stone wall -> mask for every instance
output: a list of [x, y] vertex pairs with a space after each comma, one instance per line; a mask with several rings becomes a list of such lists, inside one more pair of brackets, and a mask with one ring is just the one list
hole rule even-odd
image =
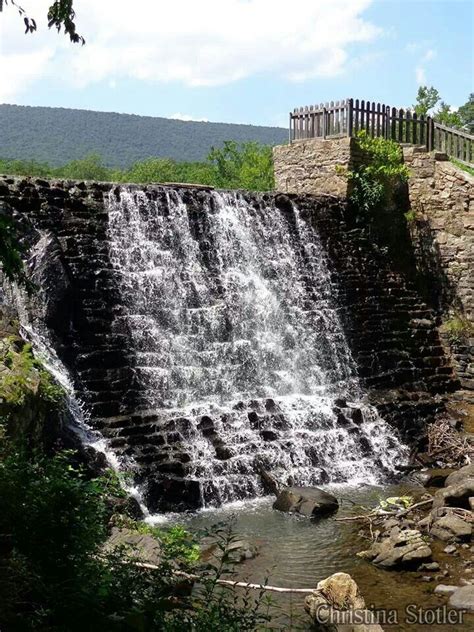
[[[425, 148], [412, 148], [404, 148], [405, 161], [410, 170], [409, 195], [412, 214], [410, 229], [416, 257], [416, 262], [421, 278], [425, 281], [428, 300], [442, 316], [447, 331], [445, 337], [446, 342], [450, 342], [459, 378], [463, 387], [474, 390], [474, 178], [448, 161], [446, 155], [437, 153], [427, 153]], [[456, 330], [449, 334], [450, 327]]]
[[[343, 175], [344, 171], [353, 167], [359, 159], [359, 155], [355, 139], [345, 137], [338, 139], [309, 139], [275, 147], [273, 151], [275, 168], [276, 189], [281, 192], [293, 194], [334, 195], [345, 198], [348, 193], [348, 179]], [[342, 168], [342, 173], [338, 171], [337, 167]]]
[[[423, 147], [403, 147], [404, 159], [410, 170], [407, 195], [397, 195], [391, 208], [373, 220], [380, 228], [386, 223], [386, 246], [392, 258], [392, 264], [404, 269], [403, 273], [417, 279], [418, 291], [445, 323], [440, 331], [446, 346], [450, 346], [457, 373], [464, 388], [474, 389], [474, 178], [448, 161], [446, 155], [435, 152], [430, 153]], [[285, 193], [319, 195], [328, 194], [346, 198], [350, 195], [350, 184], [341, 172], [346, 169], [351, 169], [363, 160], [354, 139], [343, 138], [339, 139], [310, 139], [274, 148], [275, 171], [277, 190]], [[399, 239], [403, 241], [406, 228], [404, 213], [411, 209], [412, 213], [407, 216], [412, 244], [400, 251], [398, 247]], [[443, 330], [451, 327], [457, 329], [453, 336]]]

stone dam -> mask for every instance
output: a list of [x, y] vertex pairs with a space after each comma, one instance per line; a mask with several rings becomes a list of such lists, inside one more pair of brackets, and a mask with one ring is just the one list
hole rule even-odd
[[259, 473], [262, 468], [295, 485], [374, 480], [391, 476], [408, 458], [408, 446], [443, 407], [443, 396], [459, 387], [453, 363], [440, 336], [436, 313], [420, 286], [416, 251], [403, 215], [371, 225], [357, 218], [343, 196], [302, 193], [258, 194], [155, 185], [141, 186], [0, 177], [0, 203], [19, 225], [27, 254], [28, 275], [38, 288], [32, 295], [5, 285], [3, 300], [16, 305], [25, 332], [35, 332], [49, 343], [71, 377], [76, 396], [87, 412], [90, 426], [101, 433], [125, 469], [131, 470], [150, 511], [181, 510], [259, 496], [263, 491]]

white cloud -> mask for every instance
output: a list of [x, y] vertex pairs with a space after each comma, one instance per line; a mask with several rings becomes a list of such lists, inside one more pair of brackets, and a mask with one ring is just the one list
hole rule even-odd
[[418, 85], [426, 85], [427, 81], [425, 68], [420, 65], [415, 68], [415, 73], [416, 81]]
[[[25, 49], [25, 37], [35, 53], [47, 44], [53, 48], [51, 55], [36, 62], [44, 75], [63, 76], [73, 87], [83, 87], [95, 82], [110, 82], [130, 78], [151, 82], [177, 82], [190, 86], [211, 86], [227, 84], [244, 78], [268, 73], [294, 81], [303, 81], [320, 76], [336, 76], [345, 70], [350, 44], [371, 42], [382, 32], [362, 16], [373, 0], [299, 0], [295, 8], [285, 0], [177, 0], [171, 2], [151, 2], [147, 0], [135, 0], [133, 4], [126, 0], [81, 0], [76, 3], [78, 31], [86, 37], [86, 47], [69, 45], [66, 37], [47, 32], [44, 22], [40, 24], [41, 32], [28, 36], [23, 35], [21, 22], [10, 8], [5, 9], [5, 32], [9, 35], [0, 45], [6, 55], [18, 55]], [[36, 17], [45, 15], [50, 0], [23, 0], [26, 9]], [[20, 89], [20, 82], [13, 81], [9, 95]], [[12, 56], [13, 67], [17, 63]]]
[[[425, 48], [429, 44], [425, 42], [424, 44], [418, 44], [414, 43], [406, 45], [406, 51], [418, 58], [418, 62], [415, 67], [415, 77], [418, 85], [427, 85], [428, 82], [427, 77], [427, 72], [426, 65], [436, 57], [436, 51], [432, 48]], [[422, 53], [423, 48], [424, 52]]]
[[52, 57], [53, 53], [51, 49], [41, 48], [35, 52], [15, 53], [1, 56], [2, 62], [1, 71], [0, 94], [0, 103], [10, 101], [27, 89], [40, 75], [46, 65]]
[[205, 118], [200, 118], [187, 114], [179, 113], [175, 113], [170, 116], [171, 119], [174, 119], [184, 121], [208, 122], [210, 120]]

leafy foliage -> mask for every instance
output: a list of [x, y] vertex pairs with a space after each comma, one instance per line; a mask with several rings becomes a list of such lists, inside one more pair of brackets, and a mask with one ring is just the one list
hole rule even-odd
[[461, 315], [457, 314], [443, 323], [442, 329], [446, 334], [451, 344], [461, 344], [466, 341], [466, 339], [474, 335], [474, 325]]
[[35, 160], [41, 163], [47, 162], [55, 168], [71, 160], [81, 159], [90, 154], [100, 154], [106, 167], [129, 169], [133, 164], [153, 157], [181, 162], [200, 162], [205, 161], [211, 147], [221, 148], [226, 140], [232, 140], [240, 144], [251, 141], [270, 146], [287, 142], [288, 134], [284, 128], [177, 120], [167, 118], [58, 108], [21, 106], [2, 104], [0, 108], [0, 155], [13, 159]]
[[2, 213], [2, 208], [0, 202], [0, 262], [1, 268], [7, 279], [11, 281], [15, 281], [24, 286], [31, 289], [30, 285], [25, 274], [21, 255], [22, 249], [16, 233], [15, 227], [11, 219]]
[[397, 182], [406, 182], [409, 174], [408, 169], [403, 163], [403, 156], [400, 146], [394, 141], [380, 137], [372, 138], [363, 129], [357, 136], [358, 144], [365, 157], [364, 163], [347, 173], [352, 186], [351, 200], [358, 210], [368, 213], [378, 210], [388, 201], [390, 194]]
[[441, 101], [439, 108], [435, 114], [435, 119], [440, 123], [449, 127], [453, 127], [458, 128], [462, 127], [462, 121], [461, 117], [458, 112], [451, 111], [451, 106], [445, 102]]
[[24, 405], [26, 397], [33, 391], [39, 399], [52, 404], [58, 404], [64, 399], [64, 393], [62, 389], [53, 379], [49, 372], [44, 369], [42, 364], [33, 356], [31, 344], [25, 344], [19, 352], [14, 352], [10, 349], [3, 360], [4, 365], [10, 370], [4, 372], [0, 381], [0, 398], [3, 402], [15, 406], [20, 406]]
[[270, 147], [262, 146], [254, 142], [243, 143], [239, 146], [235, 141], [225, 141], [222, 149], [212, 148], [208, 158], [214, 165], [216, 174], [216, 186], [230, 188], [239, 188], [262, 191], [274, 189], [274, 179], [272, 151]]
[[452, 111], [451, 106], [442, 99], [437, 89], [433, 87], [424, 86], [420, 86], [417, 94], [416, 103], [413, 107], [418, 115], [427, 115], [439, 104], [438, 109], [432, 113], [433, 118], [440, 123], [449, 127], [462, 128], [470, 133], [474, 133], [474, 93], [471, 93], [467, 102], [456, 111]]
[[35, 161], [0, 160], [0, 172], [16, 175], [25, 175], [82, 180], [91, 180], [140, 183], [180, 182], [185, 183], [196, 183], [225, 188], [236, 188], [261, 191], [271, 190], [274, 186], [272, 151], [270, 147], [253, 142], [239, 144], [232, 141], [226, 141], [222, 149], [213, 148], [209, 154], [207, 162], [177, 162], [170, 159], [152, 158], [136, 163], [128, 170], [111, 169], [105, 166], [100, 156], [92, 154], [80, 160], [74, 160], [61, 167], [51, 167], [45, 163], [39, 163]]
[[[48, 23], [48, 28], [55, 27], [59, 33], [63, 29], [73, 43], [85, 44], [85, 39], [76, 32], [75, 17], [75, 12], [73, 8], [73, 0], [55, 0], [53, 4], [49, 7], [47, 15]], [[26, 28], [25, 33], [34, 33], [37, 29], [37, 23], [35, 19], [27, 16], [25, 10], [14, 0], [0, 0], [0, 13], [3, 9], [3, 5], [7, 6], [9, 4], [16, 8], [23, 19]]]
[[262, 628], [268, 618], [261, 610], [262, 595], [254, 597], [217, 585], [219, 575], [231, 570], [227, 552], [233, 537], [230, 527], [216, 530], [217, 543], [222, 553], [217, 562], [198, 569], [202, 579], [193, 587], [193, 576], [197, 569], [197, 548], [192, 536], [179, 526], [166, 530], [135, 524], [135, 528], [151, 533], [160, 539], [160, 561], [155, 569], [142, 567], [133, 549], [122, 546], [110, 551], [104, 548], [110, 522], [109, 496], [116, 493], [117, 479], [114, 474], [88, 480], [83, 470], [72, 465], [73, 453], [64, 452], [51, 457], [40, 455], [32, 458], [12, 446], [0, 432], [0, 497], [3, 501], [0, 516], [0, 628], [8, 630], [62, 632], [104, 631], [115, 632], [179, 632], [186, 630], [201, 632], [248, 632]]
[[413, 107], [417, 115], [422, 115], [426, 116], [436, 105], [440, 101], [440, 96], [438, 90], [432, 86], [431, 87], [425, 86], [419, 86], [416, 99], [416, 103]]
[[458, 109], [458, 113], [461, 119], [463, 126], [470, 134], [474, 134], [474, 93], [471, 93], [467, 102]]

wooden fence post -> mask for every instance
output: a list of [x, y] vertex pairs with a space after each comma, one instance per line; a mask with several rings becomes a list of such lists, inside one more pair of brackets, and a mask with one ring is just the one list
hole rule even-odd
[[353, 129], [353, 100], [354, 99], [350, 98], [347, 101], [347, 135], [348, 137], [352, 137]]

